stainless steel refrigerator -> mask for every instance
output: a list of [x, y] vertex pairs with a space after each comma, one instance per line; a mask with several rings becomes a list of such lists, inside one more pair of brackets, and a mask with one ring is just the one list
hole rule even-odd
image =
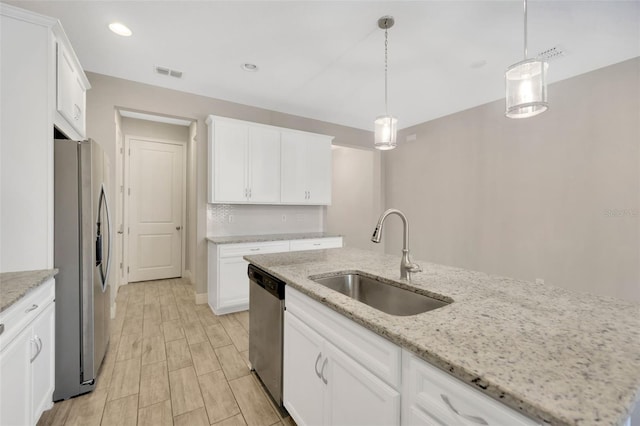
[[56, 280], [56, 344], [54, 401], [61, 400], [91, 391], [95, 388], [97, 374], [104, 357], [109, 340], [110, 298], [110, 288], [108, 281], [111, 253], [112, 232], [105, 186], [106, 175], [108, 171], [106, 157], [100, 146], [94, 140], [78, 141], [55, 139], [54, 144], [54, 264], [59, 270]]

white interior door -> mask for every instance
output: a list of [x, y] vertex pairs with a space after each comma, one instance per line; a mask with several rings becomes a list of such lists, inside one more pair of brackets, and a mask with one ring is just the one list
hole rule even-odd
[[182, 268], [182, 228], [184, 177], [184, 154], [183, 145], [131, 138], [129, 168], [130, 183], [129, 204], [129, 282], [180, 277]]

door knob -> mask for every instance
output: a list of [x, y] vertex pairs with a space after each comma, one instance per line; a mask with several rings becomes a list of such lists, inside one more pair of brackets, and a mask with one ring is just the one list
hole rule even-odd
[[181, 230], [181, 226], [177, 226], [176, 229], [177, 230], [179, 230], [177, 231]]

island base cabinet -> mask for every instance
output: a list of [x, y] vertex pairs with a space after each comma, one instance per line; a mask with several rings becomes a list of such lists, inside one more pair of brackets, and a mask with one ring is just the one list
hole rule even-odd
[[400, 421], [400, 397], [399, 393], [329, 342], [293, 314], [285, 311], [284, 360], [284, 405], [298, 425], [398, 425]]
[[325, 342], [325, 351], [328, 362], [323, 365], [323, 377], [327, 380], [325, 399], [327, 419], [325, 425], [351, 425], [374, 426], [400, 425], [400, 394], [343, 352], [329, 343]]
[[283, 364], [283, 403], [298, 426], [309, 425], [324, 425], [324, 385], [320, 374], [323, 356], [322, 350], [323, 338], [291, 313], [285, 310], [284, 331]]
[[443, 425], [462, 425], [533, 426], [539, 424], [463, 383], [436, 367], [420, 359], [408, 351], [403, 350], [402, 359], [402, 426]]

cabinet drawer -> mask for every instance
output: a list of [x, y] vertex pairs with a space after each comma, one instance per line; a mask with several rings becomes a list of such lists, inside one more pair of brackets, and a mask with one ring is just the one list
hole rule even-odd
[[339, 248], [343, 245], [342, 241], [342, 237], [331, 237], [329, 238], [320, 238], [310, 239], [294, 240], [290, 241], [290, 251], [294, 251], [315, 250], [320, 249]]
[[[406, 424], [450, 424], [471, 425], [486, 424], [493, 425], [526, 426], [539, 425], [537, 423], [466, 384], [405, 350], [403, 350], [402, 360], [403, 380], [403, 386], [402, 393]], [[431, 419], [423, 422], [421, 419]]]
[[4, 324], [4, 330], [0, 335], [0, 352], [8, 344], [41, 312], [55, 299], [55, 291], [54, 280], [51, 279], [41, 285], [31, 290], [20, 300], [6, 310], [0, 313], [0, 324]]
[[400, 386], [400, 375], [401, 351], [400, 347], [314, 300], [289, 286], [285, 286], [285, 304], [288, 311], [295, 315], [313, 329], [345, 353], [362, 364], [365, 368], [397, 390]]
[[221, 245], [219, 249], [219, 255], [221, 258], [242, 256], [255, 254], [276, 253], [289, 251], [289, 241], [272, 241], [274, 242], [252, 243], [233, 244], [225, 245]]

